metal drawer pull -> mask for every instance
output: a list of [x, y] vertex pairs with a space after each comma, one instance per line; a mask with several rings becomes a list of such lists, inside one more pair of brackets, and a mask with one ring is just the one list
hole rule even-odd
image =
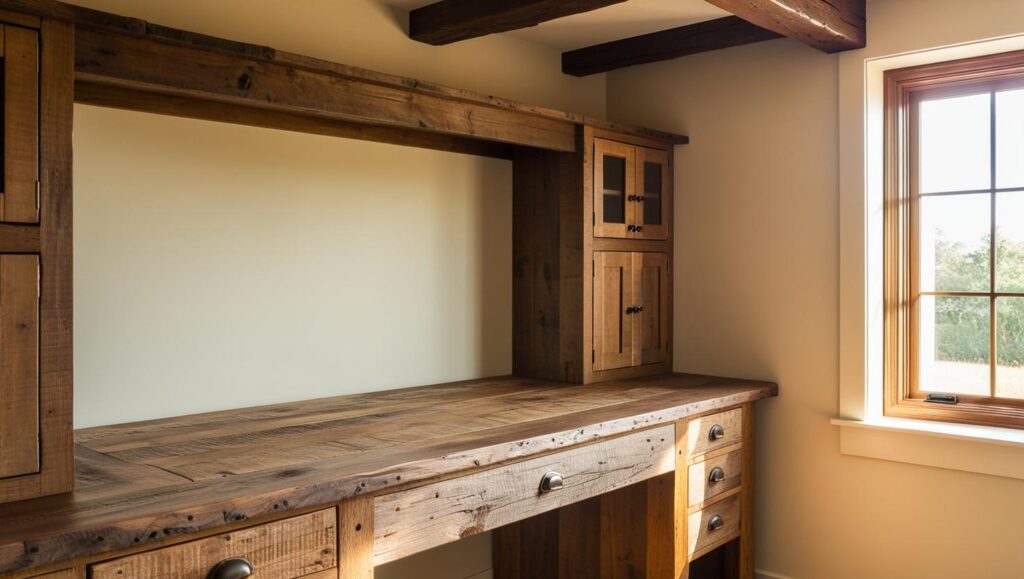
[[725, 432], [723, 427], [715, 423], [711, 428], [708, 435], [708, 438], [713, 441], [725, 437]]
[[230, 558], [222, 561], [213, 567], [207, 576], [207, 579], [243, 579], [249, 577], [253, 574], [253, 568], [251, 563], [244, 558]]
[[540, 493], [546, 493], [561, 489], [564, 485], [564, 478], [560, 473], [552, 471], [545, 474], [540, 484]]
[[712, 516], [709, 520], [707, 527], [708, 531], [712, 532], [716, 531], [720, 529], [724, 526], [724, 520], [721, 516], [716, 514]]
[[719, 467], [714, 467], [710, 472], [708, 480], [712, 484], [723, 482], [726, 478], [726, 476], [723, 469]]

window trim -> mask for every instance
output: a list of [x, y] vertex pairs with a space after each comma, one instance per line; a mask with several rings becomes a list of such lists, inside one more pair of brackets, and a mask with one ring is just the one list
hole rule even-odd
[[[957, 405], [943, 405], [924, 402], [922, 394], [916, 390], [916, 311], [914, 300], [917, 296], [917, 197], [914, 193], [913, 181], [916, 177], [916, 143], [911, 138], [915, 116], [910, 113], [923, 94], [949, 96], [972, 92], [983, 86], [989, 91], [1024, 87], [1024, 50], [886, 71], [883, 78], [884, 87], [883, 286], [883, 414], [888, 417], [909, 418], [1019, 428], [1024, 428], [1024, 400], [961, 395]], [[990, 356], [995, 347], [994, 341], [990, 346]]]

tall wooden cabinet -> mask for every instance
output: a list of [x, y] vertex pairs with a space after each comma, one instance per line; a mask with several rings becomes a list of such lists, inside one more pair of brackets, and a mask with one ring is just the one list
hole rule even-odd
[[71, 397], [71, 122], [73, 102], [73, 34], [71, 25], [0, 11], [0, 62], [2, 66], [2, 169], [0, 189], [0, 503], [69, 491], [73, 485]]
[[672, 144], [584, 126], [579, 133], [578, 154], [521, 150], [514, 159], [514, 371], [516, 375], [584, 383], [671, 371], [672, 264]]

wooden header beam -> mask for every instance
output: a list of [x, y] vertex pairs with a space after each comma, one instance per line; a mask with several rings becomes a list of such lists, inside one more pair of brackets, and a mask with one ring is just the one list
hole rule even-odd
[[418, 41], [434, 45], [442, 45], [477, 37], [529, 27], [554, 19], [593, 10], [625, 1], [621, 0], [443, 0], [411, 11], [409, 15], [409, 36]]
[[860, 48], [866, 46], [866, 0], [707, 0], [712, 4], [761, 27], [771, 30], [828, 53]]
[[563, 53], [562, 58], [562, 69], [564, 73], [579, 76], [595, 74], [635, 65], [661, 61], [708, 51], [780, 38], [781, 34], [767, 30], [734, 16], [709, 21], [587, 47]]

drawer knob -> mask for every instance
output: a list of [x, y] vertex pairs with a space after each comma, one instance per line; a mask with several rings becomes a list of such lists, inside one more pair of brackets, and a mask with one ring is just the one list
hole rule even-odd
[[726, 435], [723, 427], [715, 423], [711, 428], [708, 435], [709, 440], [714, 441], [722, 438]]
[[253, 568], [250, 562], [243, 558], [230, 558], [222, 561], [213, 567], [207, 576], [207, 579], [243, 579], [249, 577], [253, 574]]
[[561, 489], [564, 485], [564, 478], [560, 473], [552, 471], [545, 474], [540, 483], [540, 490], [542, 494]]
[[713, 484], [722, 482], [725, 480], [726, 476], [723, 469], [719, 467], [714, 467], [710, 472], [708, 480]]
[[709, 532], [713, 532], [721, 529], [724, 525], [724, 519], [720, 515], [716, 514], [709, 519], [708, 523], [707, 528]]

